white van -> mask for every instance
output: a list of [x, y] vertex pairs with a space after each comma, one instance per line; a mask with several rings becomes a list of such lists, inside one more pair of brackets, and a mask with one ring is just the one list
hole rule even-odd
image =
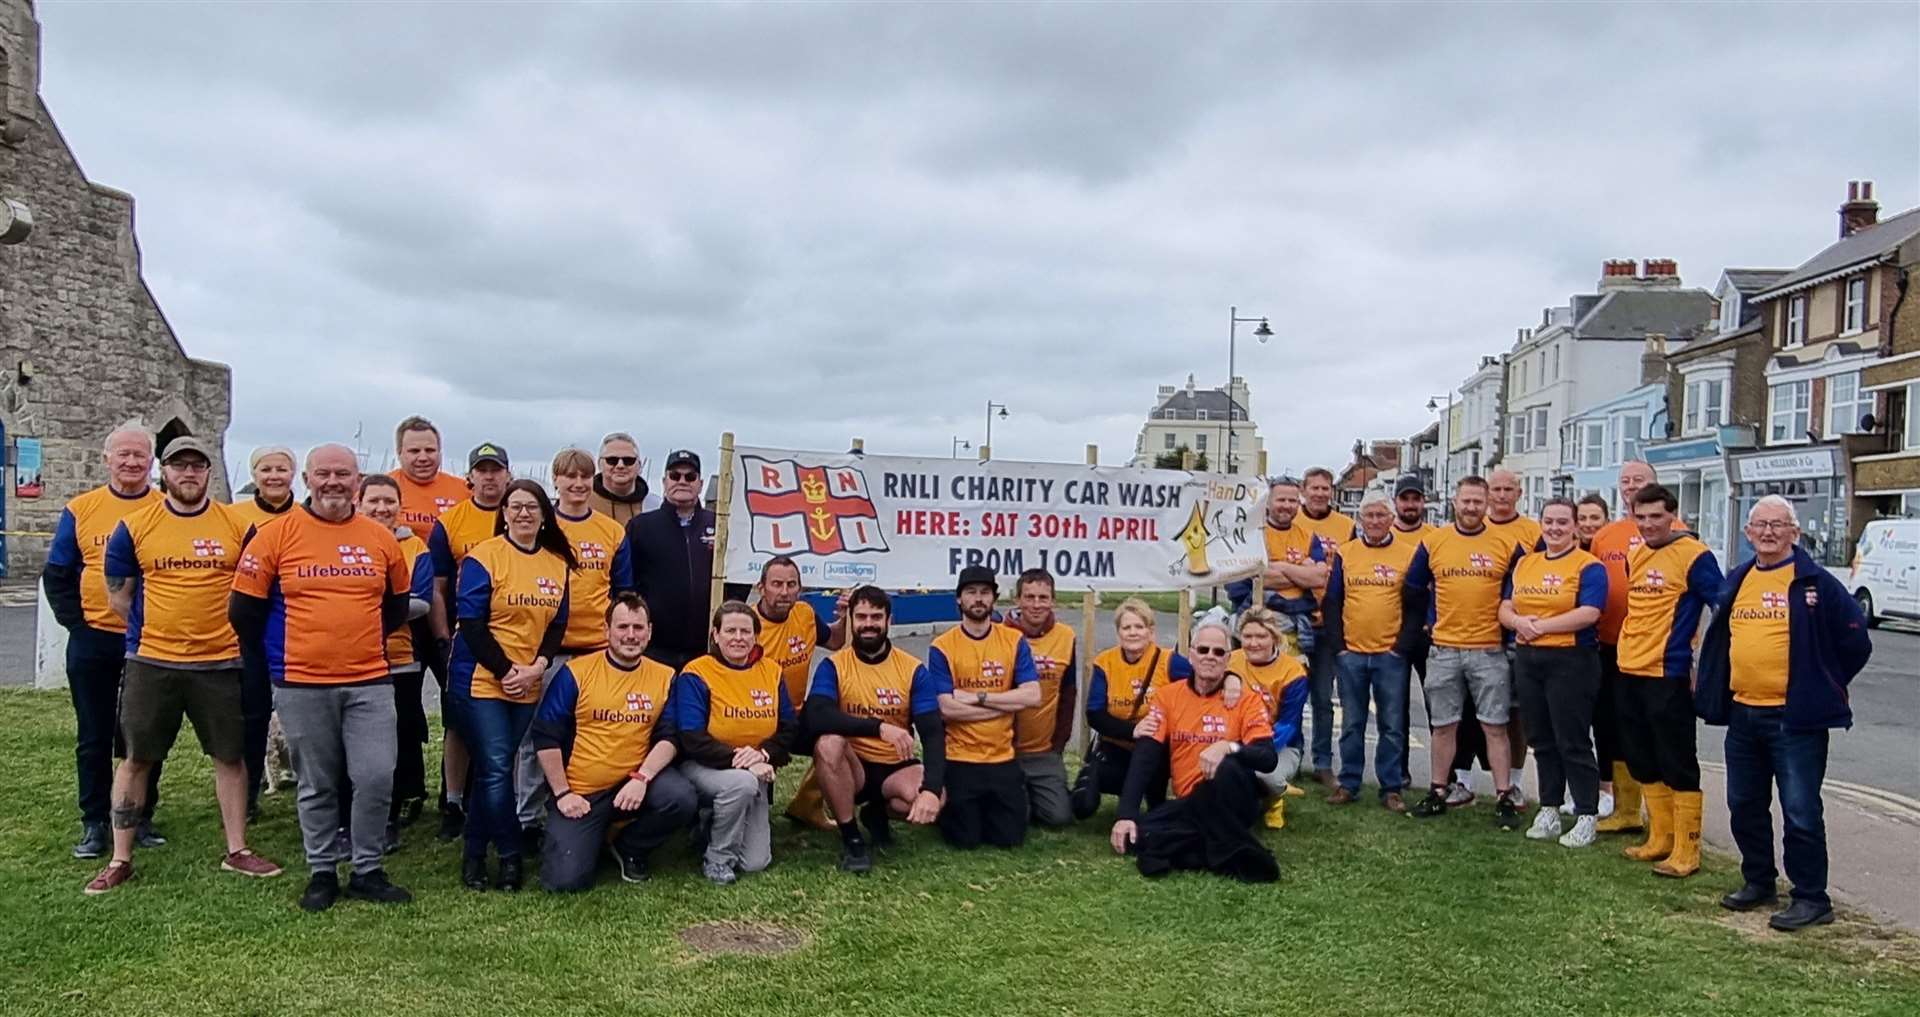
[[1889, 519], [1868, 522], [1858, 542], [1847, 584], [1872, 625], [1876, 625], [1885, 618], [1920, 619], [1920, 519]]

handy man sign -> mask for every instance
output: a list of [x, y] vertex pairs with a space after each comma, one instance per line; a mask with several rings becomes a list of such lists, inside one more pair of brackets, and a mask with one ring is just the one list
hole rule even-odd
[[752, 517], [752, 550], [769, 554], [828, 554], [888, 550], [863, 471], [854, 467], [804, 466], [794, 459], [773, 460], [745, 455], [746, 506]]

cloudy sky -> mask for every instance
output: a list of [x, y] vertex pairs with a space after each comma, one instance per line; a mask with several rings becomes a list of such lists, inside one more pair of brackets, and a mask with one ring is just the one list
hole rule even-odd
[[1090, 441], [1109, 463], [1126, 459], [1157, 384], [1224, 381], [1229, 305], [1273, 319], [1271, 343], [1241, 342], [1239, 363], [1276, 468], [1344, 461], [1354, 438], [1405, 436], [1431, 421], [1423, 404], [1571, 293], [1591, 290], [1605, 258], [1674, 257], [1687, 282], [1710, 287], [1723, 266], [1792, 266], [1832, 241], [1847, 179], [1875, 179], [1885, 212], [1913, 206], [1920, 191], [1920, 32], [1912, 5], [1303, 5], [803, 6], [43, 3], [43, 95], [91, 178], [135, 193], [146, 276], [190, 352], [234, 366], [232, 448], [363, 436], [377, 466], [399, 416], [421, 411], [441, 422], [452, 448], [496, 439], [528, 462], [616, 427], [636, 431], [655, 465], [672, 445], [711, 449], [724, 429], [744, 443], [835, 449], [859, 434], [873, 451], [947, 455], [953, 435], [978, 443], [989, 398], [1012, 407], [993, 432], [1000, 457], [1078, 461]]

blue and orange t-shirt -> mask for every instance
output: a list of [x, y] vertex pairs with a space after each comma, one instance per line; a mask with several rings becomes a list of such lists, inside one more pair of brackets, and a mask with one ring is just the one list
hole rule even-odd
[[[1607, 597], [1607, 569], [1590, 553], [1575, 546], [1557, 555], [1542, 551], [1524, 554], [1515, 561], [1503, 586], [1502, 595], [1519, 615], [1550, 619], [1584, 606], [1604, 610]], [[1597, 645], [1596, 626], [1590, 625], [1575, 632], [1546, 634], [1526, 645], [1543, 648], [1591, 647]]]
[[464, 479], [444, 472], [438, 473], [433, 481], [422, 485], [401, 469], [388, 474], [397, 482], [400, 494], [399, 524], [408, 528], [417, 534], [430, 534], [436, 521], [454, 506], [470, 499], [470, 486]]
[[813, 671], [813, 651], [830, 639], [829, 627], [822, 621], [809, 603], [802, 600], [794, 602], [785, 620], [776, 622], [760, 614], [760, 628], [756, 638], [764, 657], [780, 667], [790, 700], [797, 709], [803, 709]]
[[[983, 636], [973, 637], [959, 625], [938, 636], [931, 645], [928, 666], [935, 682], [952, 689], [957, 698], [965, 703], [977, 693], [1001, 693], [1038, 680], [1030, 648], [1019, 630], [996, 624]], [[964, 722], [948, 721], [946, 725], [946, 745], [948, 761], [967, 763], [1001, 763], [1014, 759], [1013, 714], [1002, 714], [990, 719]]]
[[[1283, 562], [1296, 565], [1328, 561], [1325, 542], [1319, 539], [1313, 529], [1302, 522], [1304, 516], [1296, 515], [1295, 520], [1286, 527], [1278, 527], [1268, 524], [1263, 531], [1267, 561], [1271, 563]], [[1313, 596], [1313, 591], [1300, 589], [1289, 583], [1282, 582], [1267, 588], [1268, 594], [1285, 599], [1294, 599]]]
[[[1627, 569], [1629, 558], [1644, 542], [1636, 522], [1630, 518], [1608, 522], [1596, 532], [1588, 549], [1606, 568], [1608, 575], [1608, 600], [1598, 627], [1598, 635], [1601, 643], [1612, 646], [1619, 642], [1621, 629], [1626, 617], [1629, 585]], [[1674, 532], [1686, 532], [1686, 526], [1677, 519], [1673, 526]]]
[[1690, 675], [1702, 612], [1717, 602], [1723, 577], [1715, 557], [1703, 543], [1690, 535], [1682, 534], [1656, 549], [1643, 543], [1632, 552], [1628, 564], [1628, 607], [1616, 652], [1620, 674], [1644, 677], [1684, 677]]
[[1428, 619], [1434, 646], [1455, 649], [1499, 649], [1504, 643], [1504, 629], [1498, 618], [1502, 587], [1509, 567], [1522, 550], [1509, 536], [1486, 526], [1472, 533], [1462, 532], [1457, 524], [1439, 529], [1423, 538], [1408, 568], [1407, 584], [1415, 590], [1427, 591]]
[[[1036, 675], [1042, 689], [1041, 704], [1015, 713], [1015, 752], [1022, 755], [1057, 751], [1053, 741], [1058, 730], [1063, 678], [1074, 665], [1076, 637], [1073, 628], [1056, 620], [1041, 636], [1025, 636], [1032, 656]], [[1008, 622], [1018, 632], [1022, 631]]]
[[1165, 745], [1169, 753], [1173, 792], [1176, 797], [1186, 797], [1204, 778], [1199, 762], [1200, 755], [1212, 744], [1223, 741], [1251, 742], [1274, 739], [1274, 730], [1266, 707], [1261, 697], [1244, 695], [1231, 707], [1226, 705], [1223, 688], [1206, 697], [1196, 693], [1189, 679], [1168, 684], [1155, 693], [1149, 711], [1158, 717], [1159, 731], [1153, 738]]
[[291, 511], [297, 503], [290, 491], [287, 502], [277, 508], [266, 505], [257, 494], [231, 503], [226, 506], [233, 515], [240, 519], [249, 527], [256, 528]]
[[123, 495], [104, 485], [77, 496], [67, 503], [57, 523], [47, 560], [48, 566], [78, 570], [82, 607], [86, 624], [95, 630], [124, 634], [127, 624], [110, 606], [103, 574], [107, 544], [118, 525], [125, 517], [164, 497], [151, 486], [138, 495]]
[[499, 507], [483, 508], [468, 497], [450, 507], [436, 520], [429, 522], [428, 545], [436, 578], [452, 581], [457, 577], [460, 565], [473, 548], [500, 533]]
[[563, 641], [564, 649], [577, 654], [606, 648], [605, 614], [613, 590], [633, 588], [630, 555], [624, 541], [624, 528], [608, 516], [589, 510], [587, 517], [575, 518], [556, 512], [559, 526], [573, 548], [578, 567], [572, 572], [569, 596], [569, 622]]
[[676, 729], [681, 732], [703, 731], [716, 741], [733, 748], [758, 747], [775, 737], [782, 721], [793, 722], [797, 716], [777, 664], [759, 655], [750, 664], [736, 667], [709, 653], [691, 661], [673, 682]]
[[233, 579], [234, 592], [269, 601], [264, 650], [269, 676], [279, 684], [336, 686], [380, 682], [390, 679], [382, 621], [384, 598], [408, 593], [411, 579], [408, 564], [394, 536], [385, 527], [357, 513], [340, 522], [323, 520], [303, 506], [256, 529], [243, 549]]
[[[424, 541], [404, 528], [395, 534], [411, 576], [410, 599], [430, 603], [432, 598], [433, 576], [431, 559]], [[388, 635], [387, 654], [389, 662], [395, 672], [416, 672], [420, 666], [414, 654], [411, 624], [403, 624]]]
[[1325, 596], [1326, 603], [1339, 603], [1346, 650], [1369, 655], [1391, 651], [1397, 641], [1403, 620], [1402, 593], [1410, 565], [1418, 549], [1420, 537], [1391, 531], [1384, 543], [1376, 546], [1359, 537], [1341, 546], [1335, 558]]
[[675, 675], [670, 667], [644, 657], [631, 669], [614, 662], [604, 650], [575, 657], [556, 670], [535, 717], [536, 730], [551, 737], [562, 749], [568, 787], [577, 794], [591, 795], [621, 784], [642, 763], [653, 745], [674, 735], [669, 697]]
[[249, 525], [228, 507], [208, 500], [192, 513], [180, 513], [164, 496], [120, 521], [107, 545], [104, 570], [107, 578], [135, 580], [126, 635], [126, 655], [132, 659], [178, 667], [223, 667], [240, 659], [239, 640], [227, 619], [227, 603]]
[[1358, 530], [1352, 518], [1337, 510], [1330, 509], [1326, 516], [1315, 520], [1304, 508], [1295, 515], [1293, 526], [1306, 528], [1324, 547], [1329, 558], [1337, 554], [1340, 546], [1358, 536]]
[[1228, 659], [1229, 682], [1238, 675], [1246, 688], [1258, 695], [1267, 709], [1273, 725], [1275, 747], [1281, 749], [1301, 743], [1301, 718], [1309, 690], [1307, 683], [1308, 670], [1300, 660], [1285, 653], [1276, 653], [1274, 659], [1264, 664], [1254, 664], [1244, 649], [1234, 649]]
[[1489, 516], [1485, 520], [1485, 527], [1497, 535], [1510, 540], [1525, 551], [1531, 552], [1542, 548], [1542, 529], [1540, 523], [1534, 518], [1521, 514], [1517, 514], [1504, 522], [1496, 521]]
[[[550, 626], [565, 626], [569, 608], [569, 573], [564, 559], [544, 548], [522, 549], [503, 534], [474, 546], [460, 565], [454, 604], [455, 621], [483, 620], [508, 661], [523, 665], [534, 662]], [[449, 665], [450, 683], [476, 698], [528, 703], [537, 702], [540, 694], [537, 686], [517, 696], [507, 695], [494, 671], [477, 661], [463, 634], [456, 631]]]
[[[1090, 715], [1103, 711], [1124, 722], [1135, 723], [1146, 715], [1147, 705], [1156, 691], [1170, 682], [1191, 677], [1193, 672], [1189, 659], [1172, 650], [1156, 646], [1143, 652], [1138, 659], [1129, 661], [1121, 648], [1113, 647], [1097, 655], [1092, 664], [1085, 710]], [[1130, 748], [1133, 740], [1102, 735], [1104, 740], [1116, 746]]]
[[1730, 687], [1735, 701], [1753, 707], [1783, 706], [1786, 702], [1790, 640], [1787, 604], [1794, 573], [1792, 556], [1770, 567], [1755, 563], [1746, 574], [1729, 607], [1730, 641]]
[[[912, 655], [894, 648], [881, 660], [873, 664], [861, 659], [852, 647], [844, 647], [821, 660], [813, 676], [809, 696], [825, 696], [835, 700], [843, 712], [852, 717], [888, 723], [911, 730], [911, 717], [939, 712], [939, 696], [953, 689], [940, 685], [924, 664]], [[856, 736], [848, 739], [848, 744], [863, 761], [882, 764], [901, 762], [892, 745], [878, 737]]]

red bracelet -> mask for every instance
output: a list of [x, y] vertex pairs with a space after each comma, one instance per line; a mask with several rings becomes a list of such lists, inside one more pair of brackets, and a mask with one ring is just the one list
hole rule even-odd
[[644, 784], [649, 784], [651, 779], [643, 770], [637, 768], [629, 774], [630, 778], [638, 781]]

